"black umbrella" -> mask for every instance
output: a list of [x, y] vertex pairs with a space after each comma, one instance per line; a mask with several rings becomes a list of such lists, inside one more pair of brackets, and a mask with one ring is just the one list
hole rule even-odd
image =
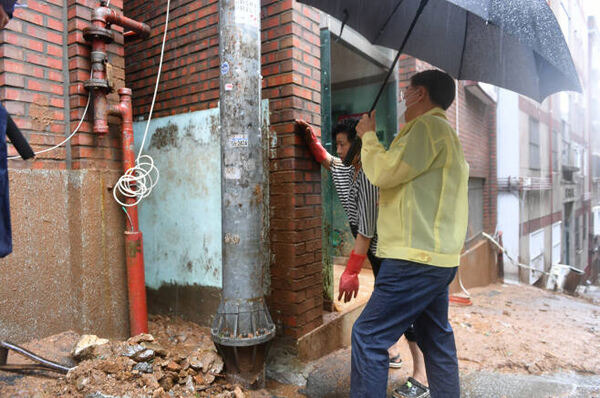
[[568, 48], [557, 20], [545, 0], [379, 0], [375, 1], [357, 0], [297, 0], [303, 3], [313, 6], [339, 19], [360, 33], [373, 44], [393, 48], [422, 60], [445, 71], [457, 79], [485, 82], [514, 91], [541, 102], [549, 95], [564, 90], [581, 91], [579, 80]]
[[[373, 44], [398, 49], [398, 54], [372, 106], [373, 110], [401, 53], [409, 54], [445, 71], [457, 79], [485, 82], [514, 91], [540, 102], [553, 93], [568, 90], [581, 92], [581, 88], [571, 56], [557, 20], [545, 0], [379, 0], [375, 1], [359, 0], [297, 0], [303, 3], [313, 6], [338, 19], [361, 34]], [[356, 150], [351, 150], [348, 157], [353, 157]]]

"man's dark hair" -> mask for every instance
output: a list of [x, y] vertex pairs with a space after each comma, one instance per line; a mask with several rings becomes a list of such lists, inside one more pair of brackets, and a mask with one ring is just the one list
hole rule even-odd
[[353, 141], [356, 137], [357, 133], [355, 128], [357, 124], [357, 120], [348, 119], [344, 119], [335, 125], [332, 131], [332, 137], [335, 142], [336, 136], [340, 133], [345, 133], [349, 142]]
[[427, 70], [416, 74], [411, 77], [411, 85], [425, 87], [432, 102], [436, 105], [446, 110], [450, 107], [455, 98], [455, 84], [453, 78], [446, 73], [439, 70]]

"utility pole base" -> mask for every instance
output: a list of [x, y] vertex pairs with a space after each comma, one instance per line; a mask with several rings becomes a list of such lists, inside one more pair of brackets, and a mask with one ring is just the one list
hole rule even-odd
[[265, 388], [266, 381], [265, 362], [269, 342], [257, 345], [240, 347], [219, 345], [217, 343], [217, 348], [224, 361], [227, 378], [230, 383], [242, 385], [245, 389], [256, 390]]

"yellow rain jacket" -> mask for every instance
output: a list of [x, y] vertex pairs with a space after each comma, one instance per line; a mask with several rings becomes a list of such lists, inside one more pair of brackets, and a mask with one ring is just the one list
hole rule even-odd
[[440, 108], [435, 108], [405, 125], [386, 151], [377, 138], [375, 132], [366, 132], [362, 138], [362, 149], [361, 153], [363, 170], [371, 183], [380, 188], [379, 209], [377, 228], [379, 239], [377, 250], [377, 257], [407, 260], [442, 267], [458, 267], [467, 228], [468, 218], [468, 187], [469, 167], [465, 160], [458, 136], [448, 122], [444, 111]]

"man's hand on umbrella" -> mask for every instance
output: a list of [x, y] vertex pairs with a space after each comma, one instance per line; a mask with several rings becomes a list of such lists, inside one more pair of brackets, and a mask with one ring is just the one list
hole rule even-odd
[[357, 134], [361, 139], [364, 134], [370, 131], [376, 131], [375, 111], [370, 113], [365, 113], [360, 120], [356, 127]]

